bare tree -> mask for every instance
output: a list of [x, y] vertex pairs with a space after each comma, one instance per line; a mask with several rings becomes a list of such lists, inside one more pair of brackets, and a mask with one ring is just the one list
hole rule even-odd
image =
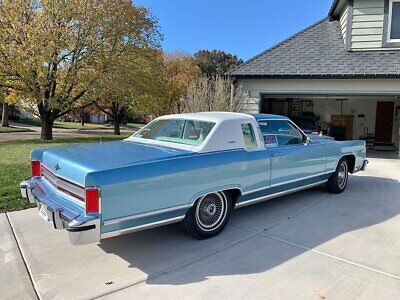
[[188, 86], [184, 100], [184, 110], [187, 112], [214, 111], [230, 111], [237, 112], [241, 111], [245, 98], [241, 85], [238, 86], [233, 84], [229, 78], [219, 76], [212, 78], [202, 76], [192, 81]]

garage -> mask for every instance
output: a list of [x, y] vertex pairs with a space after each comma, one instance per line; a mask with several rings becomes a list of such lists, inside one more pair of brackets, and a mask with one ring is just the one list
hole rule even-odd
[[[243, 102], [242, 111], [246, 113], [273, 113], [291, 117], [310, 132], [316, 131], [333, 136], [337, 140], [365, 139], [370, 149], [396, 152], [399, 147], [400, 123], [399, 119], [400, 109], [400, 44], [393, 43], [388, 44], [385, 39], [385, 28], [384, 1], [373, 1], [374, 9], [369, 8], [370, 2], [357, 0], [350, 7], [347, 1], [337, 0], [333, 5], [327, 17], [250, 59], [230, 72], [230, 76], [243, 93]], [[368, 28], [372, 10], [376, 14], [372, 17], [383, 21], [375, 24], [373, 30]], [[374, 32], [374, 42], [370, 41], [370, 32]], [[359, 29], [362, 25], [362, 36]]]
[[373, 147], [390, 150], [395, 150], [395, 145], [398, 133], [395, 128], [398, 127], [398, 119], [400, 111], [400, 102], [396, 96], [354, 96], [350, 95], [332, 96], [298, 95], [277, 95], [261, 94], [261, 99], [259, 105], [259, 112], [283, 115], [291, 117], [304, 131], [320, 132], [331, 136], [338, 140], [365, 139]]

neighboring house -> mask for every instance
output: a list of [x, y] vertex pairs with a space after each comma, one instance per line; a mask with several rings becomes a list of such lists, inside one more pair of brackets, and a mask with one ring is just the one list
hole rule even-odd
[[398, 144], [400, 120], [400, 0], [338, 0], [334, 2], [327, 18], [322, 20], [249, 60], [232, 71], [231, 75], [246, 93], [247, 102], [244, 107], [245, 112], [255, 112], [313, 116], [319, 122], [319, 126], [334, 135], [341, 130], [347, 139], [369, 138], [385, 145]]
[[80, 109], [73, 110], [69, 113], [60, 118], [60, 120], [70, 122], [82, 122], [82, 116], [84, 119], [84, 123], [104, 124], [111, 121], [111, 119], [109, 116], [102, 112], [98, 109], [94, 107], [90, 107], [90, 108], [85, 109], [83, 117], [82, 114], [82, 110]]

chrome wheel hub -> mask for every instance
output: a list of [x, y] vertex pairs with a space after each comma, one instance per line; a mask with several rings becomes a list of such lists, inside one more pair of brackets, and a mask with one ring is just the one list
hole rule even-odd
[[226, 198], [220, 193], [215, 193], [204, 196], [198, 202], [196, 206], [196, 220], [198, 224], [203, 230], [208, 231], [214, 230], [220, 226], [223, 221], [227, 211]]
[[215, 214], [217, 208], [215, 204], [213, 203], [209, 205], [206, 210], [207, 210], [207, 213], [211, 216]]

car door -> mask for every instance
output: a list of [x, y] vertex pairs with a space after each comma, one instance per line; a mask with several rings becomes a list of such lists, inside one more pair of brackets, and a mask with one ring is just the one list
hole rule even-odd
[[271, 159], [271, 187], [280, 186], [290, 188], [295, 188], [299, 186], [305, 185], [320, 181], [325, 174], [326, 170], [326, 162], [325, 145], [310, 142], [300, 129], [289, 120], [284, 119], [280, 120], [268, 120], [258, 121], [261, 129], [266, 147], [270, 153]]

